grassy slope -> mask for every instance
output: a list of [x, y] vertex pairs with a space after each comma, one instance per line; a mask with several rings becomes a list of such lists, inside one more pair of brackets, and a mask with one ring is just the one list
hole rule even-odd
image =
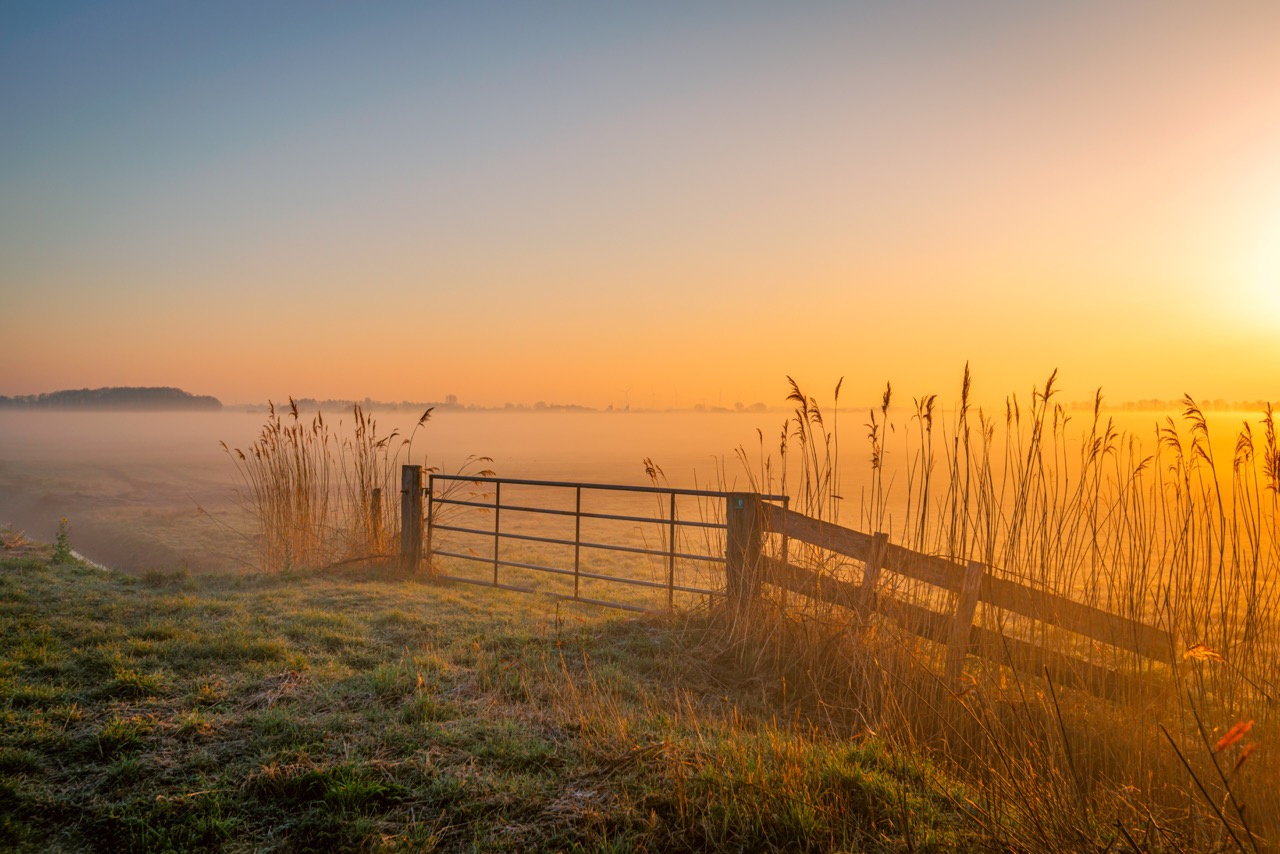
[[129, 577], [71, 565], [50, 566], [48, 550], [0, 551], [0, 848], [137, 850], [410, 848], [432, 850], [886, 850], [984, 847], [967, 814], [965, 791], [917, 757], [894, 753], [875, 740], [831, 741], [802, 724], [772, 721], [767, 689], [729, 689], [686, 645], [698, 636], [699, 622], [625, 617], [487, 590], [335, 577]]

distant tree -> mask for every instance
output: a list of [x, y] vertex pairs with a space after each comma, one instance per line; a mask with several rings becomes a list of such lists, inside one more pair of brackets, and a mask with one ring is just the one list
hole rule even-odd
[[193, 395], [180, 389], [169, 387], [104, 387], [95, 389], [62, 390], [53, 392], [7, 398], [0, 398], [0, 406], [65, 409], [183, 410], [214, 410], [223, 408], [221, 402], [214, 397]]

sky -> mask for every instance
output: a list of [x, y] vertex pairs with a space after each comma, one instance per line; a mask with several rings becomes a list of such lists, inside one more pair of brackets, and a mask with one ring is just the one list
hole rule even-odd
[[108, 385], [171, 385], [236, 403], [295, 397], [575, 404], [651, 408], [784, 403], [788, 374], [823, 399], [843, 376], [842, 401], [875, 401], [888, 380], [900, 398], [934, 393], [952, 400], [969, 362], [979, 400], [1026, 392], [1056, 369], [1066, 398], [1175, 398], [1280, 399], [1280, 3], [1133, 0], [1129, 2], [635, 3], [34, 2], [6, 0], [0, 14], [0, 395]]

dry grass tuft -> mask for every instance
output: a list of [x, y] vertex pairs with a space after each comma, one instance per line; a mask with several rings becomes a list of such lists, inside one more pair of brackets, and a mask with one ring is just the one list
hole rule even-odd
[[[380, 436], [376, 420], [357, 404], [353, 406], [351, 432], [345, 433], [341, 421], [336, 427], [318, 411], [308, 419], [291, 397], [287, 411], [279, 412], [273, 404], [258, 438], [245, 450], [221, 444], [236, 468], [240, 501], [253, 526], [254, 567], [267, 571], [377, 563], [393, 557], [400, 537], [400, 467], [413, 461], [413, 440], [431, 419], [432, 409], [425, 410], [407, 437], [396, 431]], [[469, 457], [460, 470], [471, 471], [491, 462], [488, 457]], [[493, 474], [485, 468], [476, 476]], [[465, 482], [451, 488], [466, 488]]]
[[15, 532], [11, 528], [0, 529], [0, 547], [7, 551], [12, 551], [31, 547], [31, 542], [25, 537], [23, 532]]

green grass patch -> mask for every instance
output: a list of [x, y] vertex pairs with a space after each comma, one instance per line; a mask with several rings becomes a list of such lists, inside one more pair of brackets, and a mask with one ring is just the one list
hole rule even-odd
[[906, 762], [874, 742], [847, 743], [749, 715], [753, 694], [728, 695], [686, 659], [679, 621], [579, 609], [566, 632], [563, 609], [539, 598], [394, 580], [359, 581], [317, 574], [261, 578], [151, 574], [143, 579], [42, 563], [0, 568], [6, 598], [0, 604], [0, 848], [16, 850], [737, 850], [902, 849], [914, 846], [982, 847], [976, 826], [958, 807], [965, 793], [929, 765]]

